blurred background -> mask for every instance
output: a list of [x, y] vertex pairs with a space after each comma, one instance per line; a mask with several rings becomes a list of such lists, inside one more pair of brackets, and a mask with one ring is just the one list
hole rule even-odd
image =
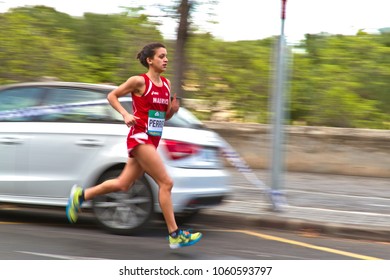
[[[119, 85], [130, 77], [146, 71], [135, 57], [144, 44], [157, 41], [164, 43], [168, 50], [169, 65], [165, 76], [171, 80], [173, 90], [183, 101], [183, 105], [206, 125], [225, 139], [252, 169], [261, 180], [273, 173], [261, 170], [270, 167], [271, 149], [272, 104], [275, 91], [279, 39], [285, 37], [285, 87], [283, 123], [284, 127], [283, 149], [287, 151], [283, 157], [287, 171], [286, 184], [288, 192], [289, 212], [281, 214], [276, 218], [308, 220], [322, 225], [326, 222], [367, 226], [371, 235], [375, 228], [388, 230], [390, 215], [389, 201], [390, 153], [390, 21], [387, 0], [311, 0], [287, 1], [285, 36], [281, 32], [281, 0], [242, 0], [238, 1], [218, 0], [114, 0], [106, 1], [84, 0], [0, 0], [0, 86], [14, 83], [47, 80]], [[243, 175], [247, 168], [229, 168], [234, 195], [220, 208], [212, 209], [212, 213], [227, 213], [229, 217], [221, 218], [222, 223], [230, 221], [232, 212], [243, 216], [251, 213], [265, 219], [262, 224], [280, 225], [275, 222], [276, 215], [268, 216], [269, 204], [262, 192]], [[14, 240], [14, 229], [10, 229], [10, 239]], [[167, 258], [153, 254], [152, 258]], [[22, 154], [22, 150], [16, 146], [15, 150]], [[372, 249], [362, 248], [363, 253]], [[6, 127], [0, 121], [0, 128]]]
[[[225, 137], [253, 168], [267, 167], [269, 145], [267, 125], [271, 123], [273, 86], [275, 78], [277, 49], [281, 23], [280, 13], [282, 1], [261, 1], [244, 0], [241, 5], [216, 0], [144, 1], [141, 5], [135, 1], [113, 1], [96, 4], [92, 1], [68, 1], [22, 0], [16, 1], [0, 0], [0, 84], [50, 79], [91, 83], [106, 83], [119, 85], [129, 77], [146, 71], [134, 57], [144, 45], [153, 41], [163, 42], [168, 48], [170, 64], [165, 74], [172, 82], [173, 91], [183, 98], [183, 104], [199, 118]], [[316, 7], [309, 1], [288, 1], [285, 25], [287, 73], [286, 77], [285, 124], [290, 126], [287, 166], [289, 170], [349, 174], [369, 175], [390, 177], [386, 153], [388, 136], [375, 130], [387, 131], [390, 127], [390, 22], [384, 12], [385, 0], [356, 2], [352, 1], [316, 1]], [[232, 137], [241, 134], [232, 124], [257, 124], [256, 128], [247, 126], [253, 136]], [[348, 130], [324, 130], [323, 128], [370, 129], [369, 131]], [[228, 131], [224, 131], [226, 122], [230, 123]], [[301, 127], [316, 127], [312, 131]]]
[[[37, 80], [43, 77], [53, 77], [57, 80], [120, 84], [130, 76], [145, 71], [135, 57], [140, 48], [151, 41], [161, 41], [168, 46], [170, 62], [166, 76], [172, 80], [174, 89], [182, 97], [193, 100], [197, 116], [204, 120], [210, 120], [214, 117], [222, 120], [261, 123], [268, 123], [268, 102], [271, 91], [275, 42], [280, 33], [280, 1], [262, 1], [261, 5], [252, 1], [245, 1], [235, 10], [228, 12], [225, 1], [198, 0], [162, 1], [147, 1], [141, 5], [133, 1], [111, 1], [106, 5], [83, 1], [21, 1], [0, 0], [0, 84]], [[368, 9], [358, 26], [362, 5], [349, 1], [342, 6], [331, 1], [319, 5], [316, 10], [311, 3], [301, 18], [297, 18], [298, 4], [293, 1], [287, 3], [286, 35], [290, 53], [289, 60], [287, 119], [289, 124], [360, 128], [390, 129], [390, 23], [382, 26], [365, 26], [368, 17], [376, 18], [375, 24], [385, 24], [387, 19], [380, 21], [382, 1], [366, 5], [379, 13], [373, 14]], [[319, 33], [305, 33], [313, 30], [315, 25]], [[339, 22], [339, 34], [333, 21]], [[247, 40], [241, 38], [249, 33]], [[257, 11], [248, 14], [248, 10]], [[257, 13], [259, 17], [251, 17]]]

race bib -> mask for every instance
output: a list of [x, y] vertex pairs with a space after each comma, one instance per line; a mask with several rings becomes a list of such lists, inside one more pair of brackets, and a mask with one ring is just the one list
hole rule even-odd
[[150, 110], [148, 114], [148, 128], [147, 133], [152, 136], [161, 136], [162, 134], [163, 128], [165, 121], [165, 117], [166, 113], [161, 111]]

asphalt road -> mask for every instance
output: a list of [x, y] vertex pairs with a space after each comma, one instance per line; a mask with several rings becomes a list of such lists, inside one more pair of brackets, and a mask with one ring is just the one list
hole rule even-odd
[[364, 260], [379, 259], [390, 260], [390, 243], [345, 239], [323, 236], [310, 232], [291, 232], [261, 229], [247, 225], [243, 228], [230, 223], [227, 218], [215, 220], [206, 215], [197, 217], [191, 225], [196, 229], [203, 232], [204, 237], [196, 246], [174, 250], [169, 249], [164, 222], [156, 220], [148, 229], [136, 236], [122, 236], [109, 234], [95, 225], [93, 219], [86, 215], [75, 225], [68, 224], [63, 211], [44, 211], [32, 209], [2, 208], [0, 212], [0, 260], [140, 260]]

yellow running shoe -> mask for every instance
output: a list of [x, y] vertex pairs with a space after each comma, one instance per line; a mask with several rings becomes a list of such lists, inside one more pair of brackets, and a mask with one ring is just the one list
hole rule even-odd
[[178, 236], [175, 238], [169, 235], [169, 245], [171, 249], [176, 249], [181, 247], [190, 246], [196, 244], [202, 237], [202, 233], [198, 232], [194, 233], [187, 231], [180, 230]]
[[69, 222], [74, 223], [77, 221], [78, 217], [78, 213], [80, 210], [81, 205], [83, 201], [82, 197], [83, 189], [83, 188], [77, 185], [73, 185], [68, 202], [66, 209], [66, 215], [69, 221]]

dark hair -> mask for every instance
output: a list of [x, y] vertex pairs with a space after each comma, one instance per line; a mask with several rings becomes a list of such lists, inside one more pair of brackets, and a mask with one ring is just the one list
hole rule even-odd
[[138, 53], [136, 58], [141, 62], [141, 64], [147, 68], [149, 68], [149, 65], [147, 61], [147, 58], [153, 58], [155, 54], [155, 50], [159, 48], [165, 48], [165, 46], [163, 44], [159, 43], [152, 43], [143, 47], [143, 49]]

